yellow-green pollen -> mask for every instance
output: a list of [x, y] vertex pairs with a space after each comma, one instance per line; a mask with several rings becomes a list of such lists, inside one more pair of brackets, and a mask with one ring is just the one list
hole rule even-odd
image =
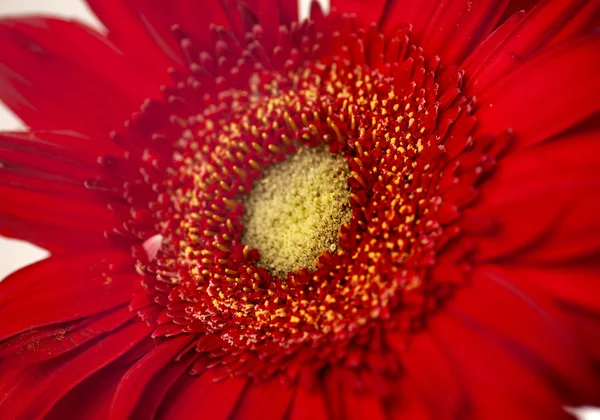
[[273, 165], [265, 170], [261, 179], [256, 182], [244, 201], [246, 212], [243, 220], [245, 231], [242, 239], [247, 246], [260, 250], [261, 259], [258, 265], [267, 269], [274, 275], [284, 276], [288, 271], [295, 271], [299, 268], [314, 268], [314, 262], [324, 251], [335, 252], [338, 246], [338, 237], [341, 226], [351, 219], [351, 211], [349, 202], [351, 192], [348, 184], [349, 170], [347, 164], [340, 155], [331, 153], [322, 147], [317, 148], [303, 148], [280, 163]]

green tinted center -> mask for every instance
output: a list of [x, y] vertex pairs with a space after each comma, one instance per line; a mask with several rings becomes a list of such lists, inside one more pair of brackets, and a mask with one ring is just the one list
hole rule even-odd
[[338, 245], [338, 236], [341, 226], [350, 220], [350, 189], [347, 182], [349, 171], [347, 164], [340, 155], [330, 153], [323, 148], [302, 149], [297, 153], [288, 157], [284, 162], [272, 166], [265, 170], [262, 178], [255, 183], [252, 190], [244, 200], [246, 211], [243, 221], [245, 228], [243, 240], [247, 246], [260, 250], [261, 259], [258, 265], [268, 269], [272, 274], [283, 276], [289, 271], [294, 271], [298, 268], [314, 268], [314, 262], [323, 251], [335, 252]]

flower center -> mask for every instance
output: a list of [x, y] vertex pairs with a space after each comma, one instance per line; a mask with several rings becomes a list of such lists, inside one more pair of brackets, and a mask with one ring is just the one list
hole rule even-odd
[[[224, 376], [239, 375], [261, 380], [276, 375], [290, 382], [309, 371], [308, 377], [329, 366], [344, 367], [363, 377], [364, 371], [393, 376], [398, 373], [398, 360], [389, 360], [386, 347], [403, 347], [410, 336], [424, 327], [427, 320], [468, 278], [471, 241], [463, 240], [462, 211], [475, 200], [480, 179], [490, 171], [501, 148], [494, 148], [494, 138], [472, 138], [474, 101], [461, 95], [462, 72], [455, 66], [441, 68], [438, 57], [424, 57], [422, 49], [410, 43], [406, 26], [389, 39], [372, 28], [358, 27], [354, 17], [332, 17], [318, 24], [311, 22], [282, 30], [270, 60], [265, 54], [261, 30], [247, 32], [244, 47], [215, 27], [217, 57], [190, 52], [190, 73], [173, 74], [177, 86], [168, 91], [169, 103], [149, 106], [128, 125], [126, 135], [114, 138], [120, 144], [133, 146], [128, 159], [141, 166], [123, 188], [123, 196], [132, 207], [123, 224], [129, 235], [142, 240], [146, 247], [133, 246], [144, 289], [130, 305], [144, 319], [157, 325], [153, 337], [193, 334], [198, 358], [190, 372], [219, 369]], [[136, 143], [151, 134], [142, 150]]]
[[244, 201], [246, 211], [243, 221], [245, 231], [242, 240], [248, 246], [259, 250], [261, 259], [257, 264], [267, 269], [273, 274], [284, 277], [287, 272], [303, 268], [314, 268], [316, 259], [326, 250], [334, 253], [338, 246], [338, 237], [341, 226], [351, 219], [350, 201], [350, 189], [347, 182], [349, 175], [348, 167], [341, 155], [331, 153], [324, 148], [319, 148], [302, 148], [284, 161], [266, 169]]

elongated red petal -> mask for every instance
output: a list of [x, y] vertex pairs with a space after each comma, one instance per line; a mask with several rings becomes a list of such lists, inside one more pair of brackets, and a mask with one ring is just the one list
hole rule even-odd
[[132, 418], [138, 418], [142, 419], [149, 418], [155, 418], [161, 406], [163, 405], [165, 397], [171, 388], [182, 376], [191, 374], [188, 370], [196, 358], [195, 352], [190, 352], [175, 363], [170, 364], [156, 375], [147, 385], [140, 399], [142, 403], [137, 405]]
[[[167, 69], [181, 62], [181, 59], [177, 52], [174, 38], [167, 38], [165, 33], [169, 28], [162, 27], [156, 28], [156, 25], [143, 18], [138, 11], [132, 8], [128, 2], [111, 0], [107, 1], [89, 0], [86, 1], [92, 10], [109, 30], [109, 37], [118, 47], [139, 64], [139, 69], [147, 72], [160, 83], [167, 82]], [[167, 39], [165, 44], [163, 37]]]
[[29, 127], [48, 129], [72, 129], [88, 135], [98, 135], [101, 142], [109, 142], [108, 134], [111, 130], [118, 129], [134, 110], [138, 109], [144, 99], [158, 94], [158, 83], [134, 67], [129, 60], [100, 34], [80, 24], [49, 18], [24, 18], [20, 19], [3, 19], [0, 23], [0, 97]]
[[0, 341], [25, 331], [35, 328], [58, 324], [99, 313], [128, 302], [131, 298], [136, 280], [135, 276], [113, 273], [107, 268], [108, 263], [117, 265], [124, 255], [115, 252], [97, 255], [75, 255], [68, 257], [52, 257], [18, 271], [0, 283], [0, 317], [4, 320], [0, 325]]
[[565, 403], [544, 374], [533, 361], [525, 357], [517, 357], [501, 342], [489, 336], [484, 329], [473, 326], [463, 319], [444, 313], [433, 319], [428, 328], [440, 341], [456, 365], [460, 367], [461, 374], [468, 388], [470, 404], [467, 410], [476, 418], [529, 418], [541, 416], [542, 418], [557, 419], [570, 418], [560, 407]]
[[600, 103], [596, 95], [600, 90], [600, 80], [596, 77], [600, 70], [600, 36], [591, 36], [558, 46], [524, 64], [516, 71], [497, 81], [480, 96], [480, 103], [484, 104], [476, 113], [478, 121], [478, 132], [497, 134], [509, 127], [513, 129], [518, 139], [524, 144], [533, 144], [554, 136], [600, 111]]
[[588, 0], [580, 7], [576, 9], [575, 13], [548, 42], [550, 45], [555, 44], [587, 34], [592, 32], [600, 20], [600, 0]]
[[228, 418], [234, 410], [238, 400], [243, 394], [247, 380], [232, 378], [219, 381], [212, 371], [208, 371], [199, 376], [192, 376], [186, 375], [182, 377], [180, 382], [174, 386], [165, 399], [165, 403], [161, 409], [162, 415], [166, 418], [187, 418], [197, 416], [200, 412], [204, 418]]
[[[78, 231], [86, 231], [91, 235], [95, 235], [98, 242], [102, 240], [102, 233], [115, 225], [114, 217], [96, 197], [91, 197], [92, 193], [86, 190], [83, 184], [74, 185], [63, 182], [57, 182], [48, 178], [37, 178], [33, 172], [26, 174], [31, 176], [19, 176], [19, 174], [4, 172], [0, 186], [0, 194], [8, 198], [0, 207], [0, 211], [4, 214], [29, 221], [31, 224], [29, 229], [34, 229], [35, 223], [63, 228], [63, 232]], [[61, 194], [57, 189], [66, 185], [68, 192], [80, 196], [72, 197]], [[97, 225], [88, 223], [90, 219], [96, 220]], [[27, 239], [27, 232], [23, 232], [23, 239]]]
[[[539, 3], [534, 9], [515, 25], [511, 23], [506, 37], [495, 37], [496, 48], [491, 49], [489, 44], [485, 49], [492, 50], [487, 54], [479, 54], [477, 60], [469, 60], [468, 68], [471, 82], [466, 86], [466, 90], [478, 96], [492, 84], [515, 69], [519, 68], [525, 60], [544, 50], [577, 13], [585, 2], [585, 0], [547, 0]], [[504, 28], [499, 31], [505, 32]]]
[[598, 281], [600, 277], [600, 264], [572, 264], [554, 265], [550, 271], [542, 266], [502, 266], [502, 271], [512, 278], [519, 279], [519, 284], [537, 289], [546, 293], [559, 307], [563, 303], [570, 307], [577, 307], [593, 313], [600, 313], [600, 294], [597, 293]]
[[[529, 286], [527, 278], [520, 279], [517, 271], [506, 270], [501, 267], [478, 267], [473, 273], [471, 286], [457, 295], [455, 299], [448, 304], [448, 310], [461, 316], [481, 328], [482, 334], [505, 345], [507, 352], [515, 352], [514, 357], [528, 360], [543, 374], [547, 374], [553, 381], [548, 384], [557, 385], [557, 391], [574, 398], [580, 398], [584, 401], [598, 399], [600, 395], [594, 388], [595, 376], [591, 371], [592, 367], [581, 350], [574, 334], [567, 329], [552, 301]], [[510, 308], [503, 316], [498, 316], [504, 308]], [[575, 399], [570, 403], [579, 403]], [[488, 304], [481, 305], [482, 300]], [[533, 337], [531, 331], [537, 332]]]
[[[10, 238], [21, 239], [35, 244], [45, 249], [61, 254], [74, 248], [74, 245], [84, 249], [95, 249], [99, 244], [97, 236], [90, 236], [88, 232], [82, 231], [71, 231], [69, 235], [65, 235], [65, 231], [52, 224], [33, 223], [22, 218], [6, 215], [0, 216], [0, 229], [2, 236]], [[31, 228], [35, 225], [35, 229]]]
[[354, 14], [367, 25], [374, 23], [379, 23], [381, 19], [386, 19], [387, 17], [383, 14], [386, 3], [386, 0], [376, 0], [372, 1], [362, 0], [331, 0], [331, 7], [341, 13]]
[[511, 0], [508, 5], [505, 12], [505, 18], [507, 19], [514, 14], [520, 11], [528, 12], [538, 4], [544, 0]]
[[421, 45], [428, 54], [439, 55], [447, 63], [460, 64], [466, 56], [488, 36], [496, 26], [509, 0], [484, 0], [476, 1], [468, 0], [444, 2], [434, 14], [425, 31]]
[[593, 191], [600, 186], [600, 176], [597, 170], [600, 164], [597, 141], [599, 132], [596, 128], [576, 133], [569, 133], [534, 147], [513, 152], [502, 161], [497, 172], [488, 182], [482, 193], [482, 200], [479, 204], [465, 213], [464, 225], [467, 229], [475, 219], [487, 218], [495, 221], [495, 231], [486, 233], [478, 240], [478, 258], [482, 260], [499, 258], [510, 255], [522, 261], [552, 263], [579, 259], [599, 254], [600, 250], [600, 223], [596, 216], [600, 205]]
[[273, 379], [261, 383], [248, 385], [240, 398], [232, 415], [232, 419], [246, 420], [244, 419], [253, 420], [265, 419], [274, 420], [283, 418], [289, 410], [294, 397], [295, 390], [293, 387], [283, 386], [278, 379]]
[[[562, 368], [571, 363], [586, 363], [587, 367], [586, 373], [594, 375], [600, 365], [600, 346], [597, 339], [597, 332], [600, 325], [600, 302], [598, 298], [597, 287], [599, 265], [596, 257], [567, 264], [553, 264], [550, 271], [547, 265], [534, 266], [508, 265], [482, 267], [484, 272], [497, 282], [513, 282], [516, 290], [522, 290], [530, 299], [543, 303], [544, 311], [550, 314], [557, 321], [558, 327], [566, 329], [562, 340], [569, 341], [575, 339], [578, 348], [571, 352], [571, 356], [555, 366]], [[598, 387], [587, 383], [584, 376], [577, 374], [581, 371], [572, 367], [568, 373], [573, 375], [568, 385], [579, 387], [573, 404], [582, 404], [577, 400], [584, 396], [588, 396], [587, 404], [599, 401]]]
[[431, 411], [431, 406], [427, 404], [423, 397], [418, 391], [413, 381], [407, 378], [405, 378], [398, 384], [397, 393], [403, 397], [395, 399], [388, 404], [387, 411], [390, 419], [397, 420], [409, 419], [420, 420], [429, 420], [432, 418]]
[[350, 420], [359, 420], [367, 418], [375, 420], [383, 420], [387, 419], [387, 415], [385, 411], [383, 402], [379, 395], [375, 393], [356, 393], [350, 388], [346, 387], [343, 392], [343, 402], [345, 406], [346, 418]]
[[282, 23], [288, 25], [299, 20], [299, 12], [300, 4], [298, 0], [279, 0], [280, 6], [280, 18]]
[[522, 10], [512, 15], [490, 34], [478, 47], [473, 50], [463, 62], [461, 67], [470, 78], [473, 75], [501, 48], [503, 43], [512, 36], [513, 31], [518, 27], [525, 14]]
[[127, 364], [121, 365], [117, 362], [101, 370], [85, 380], [64, 396], [48, 413], [44, 420], [63, 420], [69, 418], [83, 418], [91, 420], [107, 420], [111, 404], [117, 386], [122, 376], [128, 368]]
[[[597, 332], [600, 321], [600, 317], [597, 311], [590, 311], [575, 307], [565, 305], [563, 317], [571, 329], [577, 336], [582, 348], [594, 364], [594, 371], [598, 373], [600, 365], [600, 345]], [[594, 402], [594, 405], [598, 406], [599, 402]]]
[[103, 240], [103, 232], [112, 229], [116, 222], [113, 214], [108, 210], [103, 195], [85, 188], [85, 182], [100, 175], [101, 169], [97, 162], [99, 154], [118, 152], [117, 148], [109, 142], [97, 142], [91, 138], [77, 133], [64, 131], [37, 131], [26, 133], [0, 133], [0, 193], [4, 199], [0, 202], [0, 234], [27, 240], [55, 252], [78, 249], [83, 246], [89, 249], [106, 247], [108, 243]]
[[387, 9], [383, 27], [385, 33], [392, 33], [402, 24], [408, 24], [412, 29], [412, 33], [417, 40], [422, 39], [431, 20], [441, 5], [438, 0], [424, 0], [419, 2], [408, 0], [399, 0], [391, 2]]
[[112, 332], [137, 315], [124, 305], [91, 317], [58, 325], [53, 325], [35, 330], [28, 331], [0, 343], [0, 357], [7, 363], [13, 366], [30, 364], [57, 357]]
[[320, 389], [310, 390], [303, 386], [299, 386], [296, 391], [296, 394], [291, 408], [290, 409], [290, 420], [300, 420], [308, 418], [315, 420], [324, 420], [328, 419], [326, 402], [324, 400], [324, 396]]
[[[402, 382], [409, 382], [414, 393], [419, 393], [421, 397], [426, 403], [428, 415], [434, 418], [441, 418], [448, 415], [460, 415], [470, 404], [470, 398], [459, 367], [452, 361], [442, 345], [436, 339], [426, 332], [415, 337], [409, 345], [409, 351], [405, 352], [400, 348], [395, 349], [402, 357], [406, 370], [406, 376], [402, 378]], [[446, 390], [443, 394], [438, 393], [440, 388]], [[390, 344], [394, 344], [394, 341], [390, 340]], [[433, 382], [437, 386], [432, 386]]]
[[41, 418], [68, 392], [81, 382], [117, 359], [147, 336], [150, 330], [143, 322], [134, 321], [98, 342], [83, 348], [81, 352], [66, 359], [58, 358], [37, 366], [35, 370], [31, 375], [23, 375], [0, 402], [0, 411], [9, 418], [17, 416], [24, 418]]
[[323, 381], [323, 392], [327, 403], [328, 415], [329, 418], [335, 420], [340, 420], [345, 418], [345, 407], [342, 394], [342, 383], [335, 371], [328, 372]]
[[[226, 7], [237, 9], [238, 3], [230, 4], [226, 1], [210, 0], [200, 2], [193, 0], [175, 0], [168, 2], [145, 0], [86, 0], [91, 8], [109, 30], [109, 38], [121, 49], [139, 63], [141, 71], [148, 71], [157, 81], [167, 82], [167, 69], [171, 67], [180, 68], [184, 65], [185, 57], [179, 44], [179, 40], [173, 33], [174, 25], [194, 42], [196, 46], [209, 51], [213, 49], [214, 35], [211, 25], [235, 31], [239, 28], [234, 28], [230, 19], [232, 13], [227, 13]], [[285, 0], [285, 16], [291, 14], [293, 9], [287, 0]], [[256, 1], [247, 2], [250, 9], [256, 13]]]
[[111, 418], [116, 419], [126, 419], [130, 418], [135, 409], [135, 407], [143, 393], [145, 388], [155, 375], [168, 364], [172, 362], [175, 357], [192, 339], [188, 336], [185, 335], [169, 340], [159, 346], [133, 365], [123, 376], [116, 391], [115, 397], [111, 407]]

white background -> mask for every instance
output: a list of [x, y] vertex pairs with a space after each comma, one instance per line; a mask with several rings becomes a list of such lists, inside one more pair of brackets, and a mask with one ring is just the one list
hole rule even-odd
[[[77, 18], [97, 28], [102, 28], [101, 24], [87, 8], [82, 0], [0, 0], [0, 15], [10, 15], [27, 13], [44, 14], [54, 14], [71, 18]], [[0, 279], [22, 267], [46, 257], [48, 253], [44, 250], [22, 241], [10, 240], [0, 237]], [[0, 131], [23, 129], [23, 124], [5, 107], [0, 103]], [[590, 420], [600, 420], [600, 410], [582, 409], [578, 410], [581, 419]], [[306, 11], [310, 0], [301, 0], [303, 15]]]

